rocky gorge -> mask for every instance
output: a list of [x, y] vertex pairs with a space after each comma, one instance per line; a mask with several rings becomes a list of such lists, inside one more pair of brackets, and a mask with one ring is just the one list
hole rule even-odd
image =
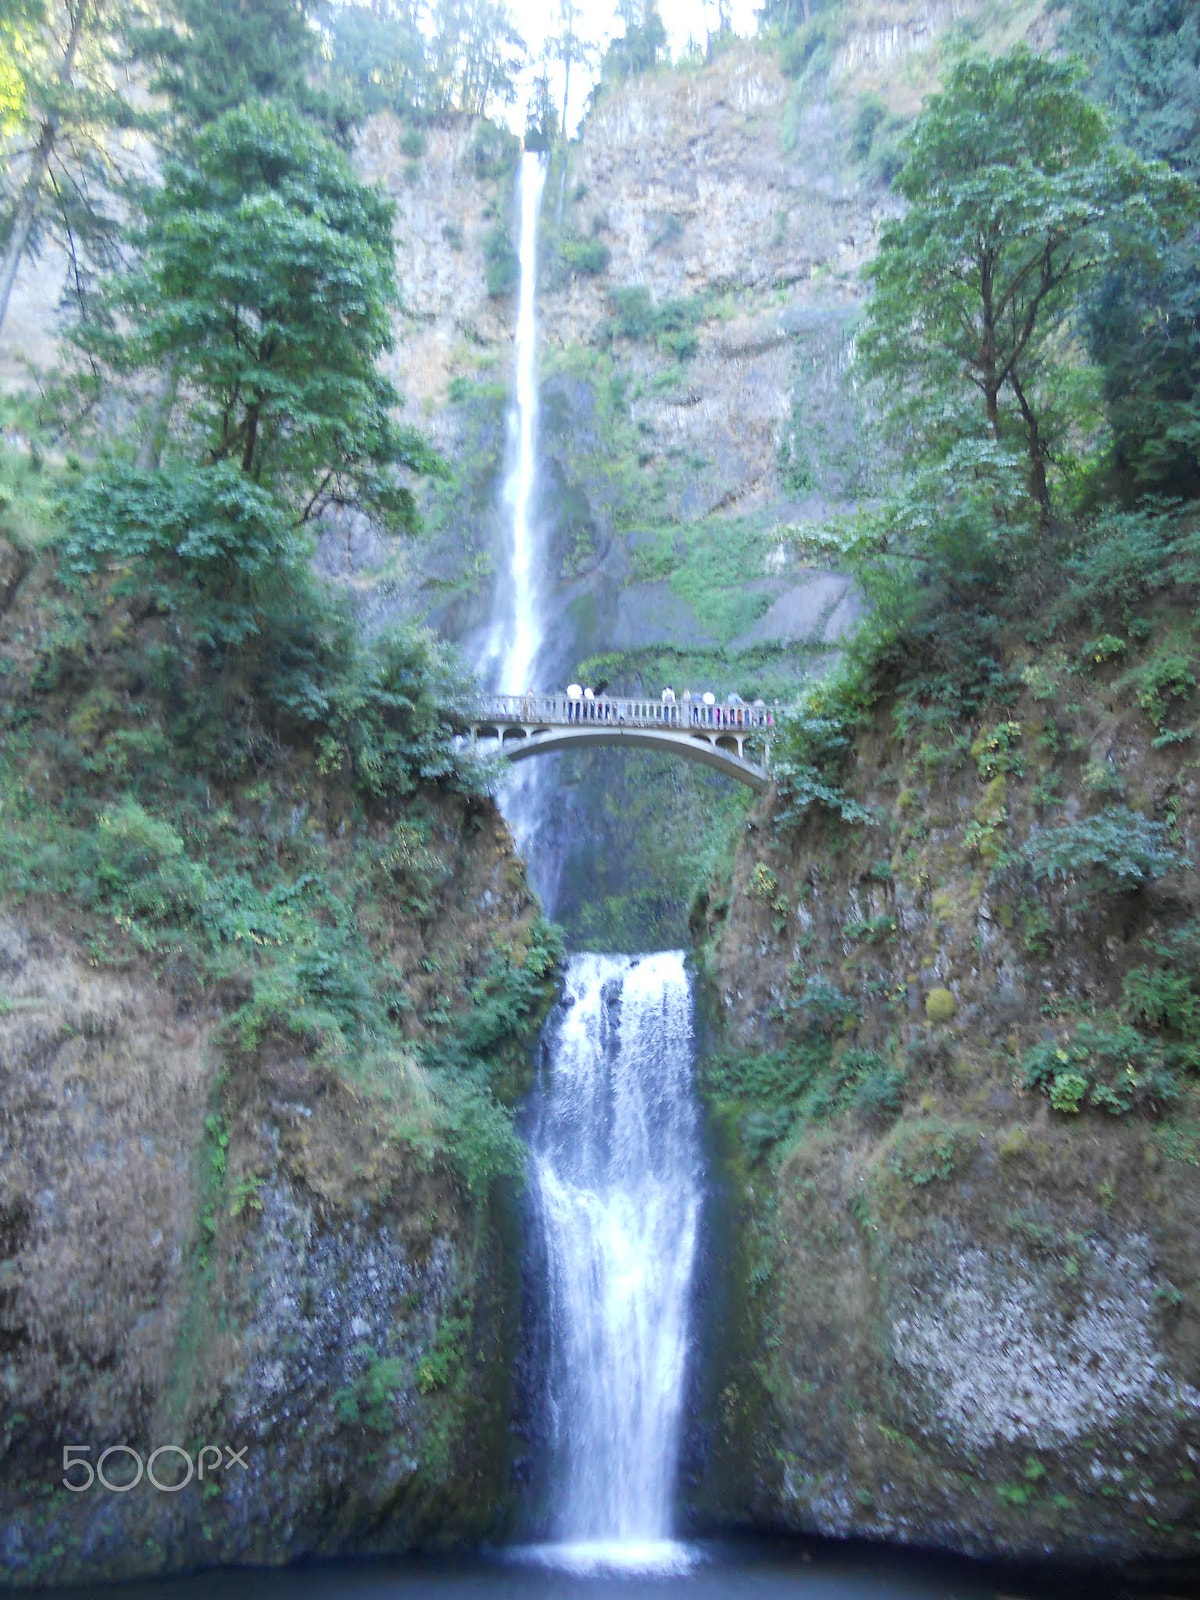
[[[721, 1311], [699, 1342], [681, 1496], [691, 1530], [845, 1535], [965, 1551], [1110, 1563], [1195, 1560], [1200, 1460], [1200, 1130], [1194, 1085], [1154, 1098], [1195, 968], [1200, 820], [1185, 727], [1197, 712], [1192, 593], [1145, 586], [1117, 649], [1093, 660], [1097, 626], [1073, 615], [1037, 639], [1008, 637], [1001, 690], [927, 731], [894, 681], [855, 727], [841, 772], [857, 821], [814, 805], [797, 824], [780, 789], [758, 804], [716, 776], [653, 754], [551, 756], [531, 868], [572, 944], [626, 950], [691, 945], [700, 995], [700, 1087], [711, 1157], [707, 1282]], [[190, 796], [177, 844], [122, 814], [120, 868], [154, 881], [135, 905], [95, 891], [117, 856], [83, 860], [90, 910], [11, 866], [0, 912], [0, 1354], [1, 1578], [20, 1585], [475, 1542], [513, 1533], [524, 1474], [520, 1172], [495, 1170], [485, 1097], [447, 1102], [440, 1075], [481, 1068], [501, 1104], [522, 1102], [562, 958], [493, 802], [421, 784], [412, 822], [354, 806], [328, 749], [286, 733], [269, 776]], [[742, 40], [598, 92], [578, 138], [550, 153], [541, 222], [539, 503], [552, 628], [541, 689], [578, 677], [635, 693], [707, 687], [781, 704], [838, 665], [867, 607], [830, 548], [837, 520], [879, 496], [895, 463], [853, 359], [867, 263], [900, 203], [892, 188], [898, 136], [956, 49], [1052, 40], [1045, 6], [854, 0], [803, 61]], [[401, 309], [387, 371], [452, 474], [418, 486], [423, 534], [398, 542], [350, 509], [321, 523], [312, 564], [348, 600], [363, 635], [422, 622], [478, 660], [506, 580], [501, 492], [510, 402], [517, 140], [482, 118], [448, 117], [417, 128], [384, 113], [363, 127], [354, 160], [394, 200]], [[6, 530], [0, 540], [3, 651], [34, 687], [11, 696], [19, 729], [49, 704], [71, 747], [36, 746], [29, 792], [45, 806], [79, 773], [121, 769], [116, 707], [144, 695], [136, 657], [160, 646], [154, 615], [99, 598], [87, 646], [44, 623], [46, 569]], [[187, 901], [178, 862], [218, 860], [293, 884], [335, 869], [338, 906], [314, 911], [302, 984], [263, 994], [173, 931], [138, 946], [128, 931]], [[63, 1444], [248, 1445], [246, 1461], [209, 1484], [198, 1520], [169, 1495], [72, 1495], [60, 1485]], [[1155, 818], [1169, 833], [1172, 863], [1136, 885], [1036, 875], [1040, 835], [1104, 806]], [[377, 1056], [322, 1026], [292, 1026], [302, 1004], [366, 1016], [355, 961], [394, 1030]], [[233, 884], [228, 935], [271, 953], [291, 939], [286, 902], [244, 909]], [[1177, 1010], [1144, 995], [1156, 967], [1181, 975]], [[1155, 699], [1152, 664], [1182, 654], [1185, 665]], [[46, 352], [47, 304], [28, 324], [31, 356]]]

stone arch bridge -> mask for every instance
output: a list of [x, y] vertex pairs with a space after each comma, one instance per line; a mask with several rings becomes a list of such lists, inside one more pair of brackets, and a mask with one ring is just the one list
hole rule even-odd
[[510, 760], [517, 761], [542, 753], [586, 746], [613, 746], [662, 750], [711, 767], [762, 793], [769, 785], [770, 738], [774, 730], [774, 714], [763, 705], [730, 702], [708, 705], [700, 700], [669, 702], [643, 698], [572, 699], [565, 695], [530, 695], [498, 695], [481, 698], [468, 730], [472, 744], [493, 740]]

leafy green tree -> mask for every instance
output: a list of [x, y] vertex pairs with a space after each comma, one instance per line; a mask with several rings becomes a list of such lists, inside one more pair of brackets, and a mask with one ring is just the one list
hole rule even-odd
[[[1107, 275], [1091, 301], [1088, 318], [1090, 349], [1103, 370], [1118, 470], [1138, 488], [1200, 494], [1200, 236], [1194, 228], [1181, 238], [1165, 240], [1156, 261], [1127, 264]], [[1186, 0], [1074, 0], [1064, 28], [1065, 43], [1087, 61], [1093, 93], [1111, 109], [1120, 135], [1143, 157], [1163, 159], [1193, 183], [1200, 182], [1200, 12]]]
[[253, 481], [275, 489], [304, 520], [333, 502], [362, 505], [393, 526], [413, 525], [413, 496], [401, 472], [438, 470], [438, 462], [418, 434], [393, 422], [399, 396], [375, 364], [394, 344], [390, 313], [397, 300], [393, 271], [392, 205], [382, 194], [359, 183], [342, 153], [291, 108], [257, 103], [227, 112], [198, 134], [187, 157], [167, 162], [162, 187], [148, 198], [144, 222], [137, 233], [141, 268], [110, 286], [114, 322], [90, 344], [120, 371], [174, 370], [190, 403], [186, 447], [209, 464], [232, 462]]
[[[1191, 196], [1163, 167], [1147, 165], [1113, 140], [1104, 113], [1077, 88], [1075, 69], [1019, 48], [1000, 60], [961, 62], [912, 127], [896, 186], [909, 205], [903, 217], [884, 228], [878, 257], [869, 270], [874, 289], [860, 346], [868, 369], [900, 391], [895, 413], [929, 448], [982, 428], [995, 441], [1019, 442], [1026, 457], [1030, 490], [1045, 521], [1051, 509], [1047, 467], [1061, 426], [1054, 405], [1078, 378], [1080, 361], [1071, 339], [1072, 320], [1083, 296], [1121, 256], [1150, 255], [1165, 232], [1183, 228]], [[975, 391], [975, 413], [963, 402]]]

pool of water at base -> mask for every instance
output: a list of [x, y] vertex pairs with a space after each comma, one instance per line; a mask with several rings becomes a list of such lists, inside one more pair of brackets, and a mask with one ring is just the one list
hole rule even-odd
[[664, 1542], [648, 1545], [530, 1545], [472, 1555], [322, 1561], [281, 1568], [225, 1568], [183, 1577], [41, 1591], [46, 1600], [1127, 1600], [1179, 1600], [1200, 1595], [1196, 1580], [1134, 1585], [1116, 1575], [1054, 1568], [975, 1563], [959, 1557], [876, 1546], [817, 1541], [760, 1543]]

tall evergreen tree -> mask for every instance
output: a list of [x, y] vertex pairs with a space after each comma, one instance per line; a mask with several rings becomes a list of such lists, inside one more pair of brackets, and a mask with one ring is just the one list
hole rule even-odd
[[132, 38], [137, 55], [151, 66], [151, 87], [168, 99], [176, 131], [199, 128], [216, 120], [224, 111], [253, 100], [285, 99], [305, 108], [314, 103], [309, 77], [316, 61], [319, 39], [308, 0], [170, 0], [159, 23], [136, 30]]
[[28, 0], [6, 0], [0, 15], [0, 95], [15, 147], [8, 170], [16, 179], [6, 207], [0, 263], [0, 326], [5, 320], [20, 262], [39, 249], [45, 234], [51, 234], [66, 252], [81, 305], [86, 271], [110, 257], [116, 235], [110, 192], [119, 184], [114, 174], [112, 129], [134, 121], [131, 110], [113, 88], [111, 64], [120, 34], [119, 0], [70, 0], [42, 5]]

